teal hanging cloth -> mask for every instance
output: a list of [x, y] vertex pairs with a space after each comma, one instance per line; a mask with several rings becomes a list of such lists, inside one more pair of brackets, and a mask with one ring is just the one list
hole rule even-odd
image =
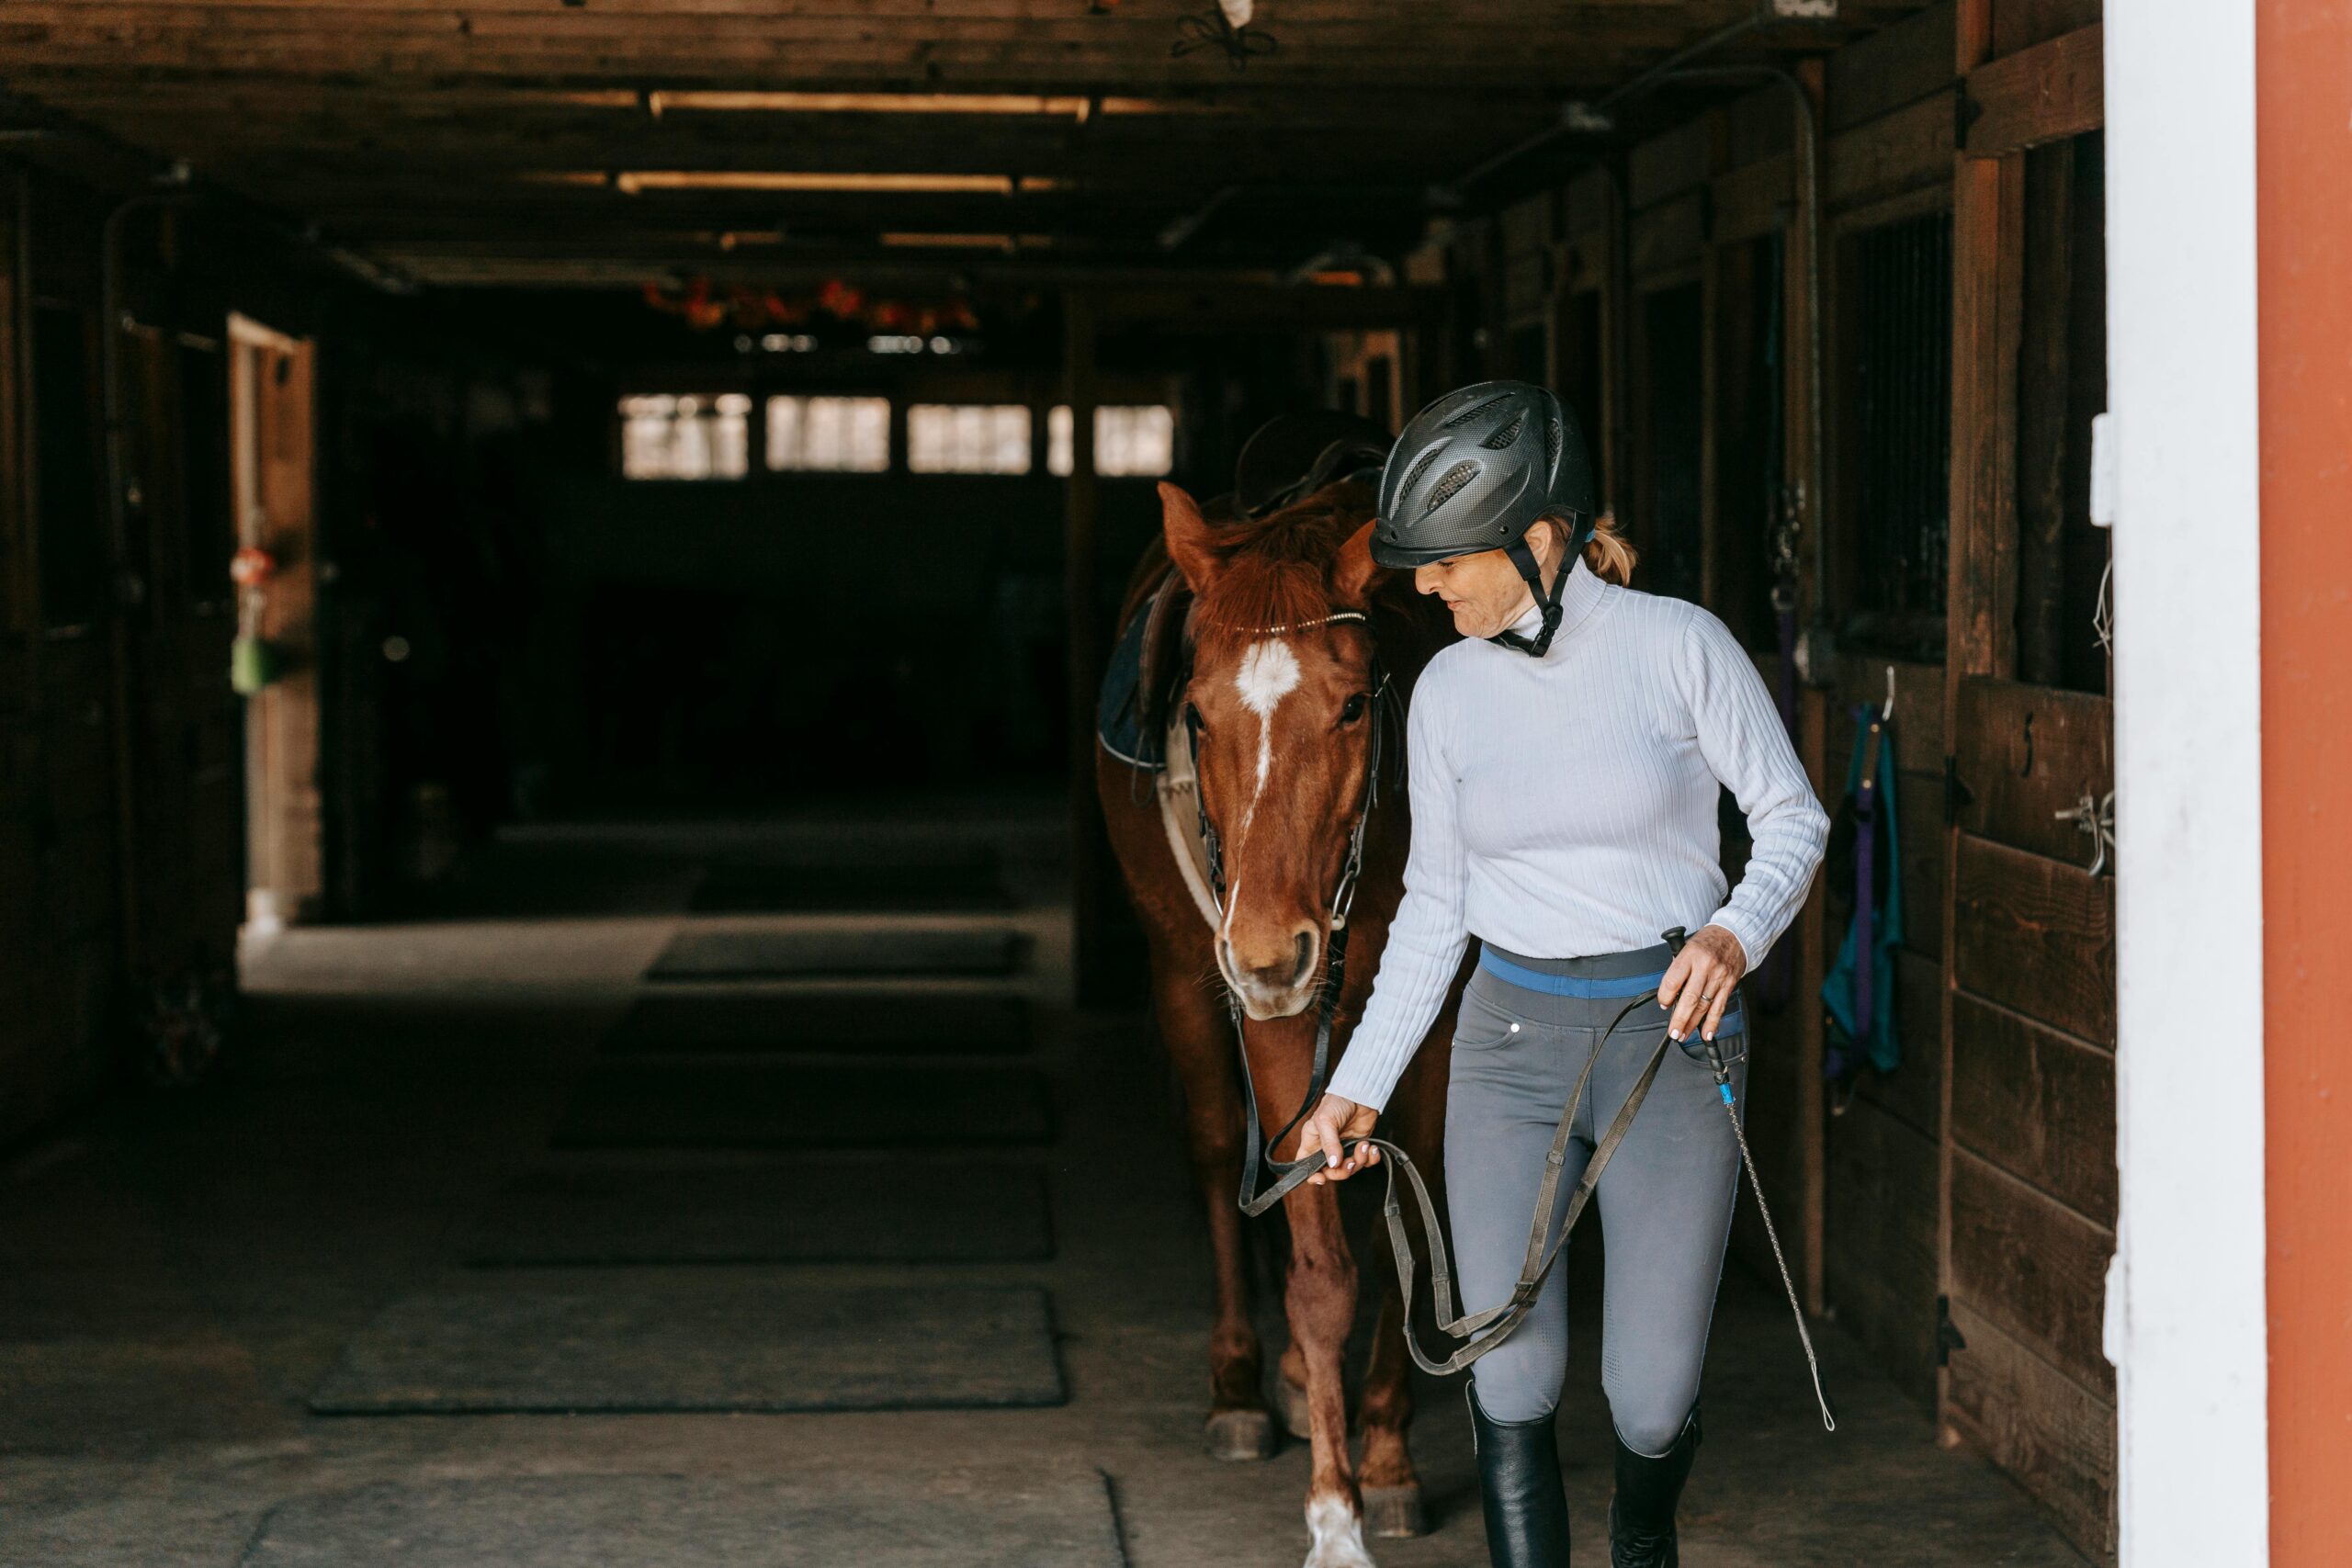
[[1896, 1027], [1895, 957], [1904, 937], [1899, 841], [1893, 781], [1895, 770], [1892, 720], [1884, 711], [1865, 705], [1855, 709], [1857, 728], [1845, 794], [1834, 823], [1827, 855], [1832, 884], [1850, 890], [1852, 915], [1833, 966], [1822, 984], [1828, 1037], [1823, 1073], [1832, 1083], [1849, 1083], [1866, 1061], [1883, 1075], [1898, 1067], [1902, 1056]]

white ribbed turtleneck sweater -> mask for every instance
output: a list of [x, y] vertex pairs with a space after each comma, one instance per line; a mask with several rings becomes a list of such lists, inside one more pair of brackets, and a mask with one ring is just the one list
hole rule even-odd
[[[1413, 693], [1408, 724], [1411, 832], [1404, 897], [1387, 939], [1367, 1008], [1329, 1089], [1356, 1103], [1381, 1107], [1436, 1016], [1472, 934], [1519, 954], [1554, 958], [1600, 955], [1656, 945], [1668, 927], [1723, 926], [1757, 964], [1799, 910], [1822, 856], [1829, 827], [1752, 660], [1717, 618], [1694, 604], [1606, 584], [1577, 559], [1564, 588], [1561, 626], [1542, 659], [1476, 638], [1447, 647], [1428, 664]], [[1755, 848], [1738, 888], [1729, 890], [1719, 862], [1718, 785], [1730, 788], [1749, 825]], [[1512, 627], [1532, 637], [1541, 616], [1532, 607]]]

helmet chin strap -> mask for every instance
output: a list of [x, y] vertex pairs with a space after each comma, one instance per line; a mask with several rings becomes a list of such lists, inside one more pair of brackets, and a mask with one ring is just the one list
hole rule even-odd
[[1539, 633], [1532, 638], [1511, 630], [1501, 631], [1487, 640], [1540, 658], [1547, 651], [1563, 616], [1562, 596], [1571, 566], [1566, 556], [1548, 592], [1544, 588], [1540, 567], [1523, 535], [1503, 547], [1527, 584], [1541, 609], [1542, 618]]

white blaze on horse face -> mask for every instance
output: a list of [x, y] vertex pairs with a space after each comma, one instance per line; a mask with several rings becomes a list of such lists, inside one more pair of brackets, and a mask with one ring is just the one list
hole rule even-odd
[[1259, 717], [1261, 728], [1252, 798], [1241, 826], [1246, 832], [1269, 778], [1272, 757], [1272, 716], [1281, 701], [1299, 685], [1302, 672], [1295, 656], [1282, 638], [1266, 638], [1252, 644], [1244, 653], [1235, 678], [1237, 691], [1244, 706]]
[[1377, 1568], [1363, 1544], [1361, 1519], [1341, 1495], [1311, 1496], [1305, 1511], [1313, 1543], [1302, 1568]]

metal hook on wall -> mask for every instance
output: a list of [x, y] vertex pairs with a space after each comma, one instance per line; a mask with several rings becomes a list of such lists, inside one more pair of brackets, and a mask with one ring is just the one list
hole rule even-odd
[[2073, 820], [2079, 830], [2092, 836], [2095, 847], [2094, 858], [2087, 870], [2090, 876], [2098, 876], [2107, 869], [2109, 854], [2115, 846], [2114, 825], [2115, 791], [2109, 790], [2102, 800], [2086, 792], [2073, 807], [2058, 810], [2053, 815], [2057, 820]]

